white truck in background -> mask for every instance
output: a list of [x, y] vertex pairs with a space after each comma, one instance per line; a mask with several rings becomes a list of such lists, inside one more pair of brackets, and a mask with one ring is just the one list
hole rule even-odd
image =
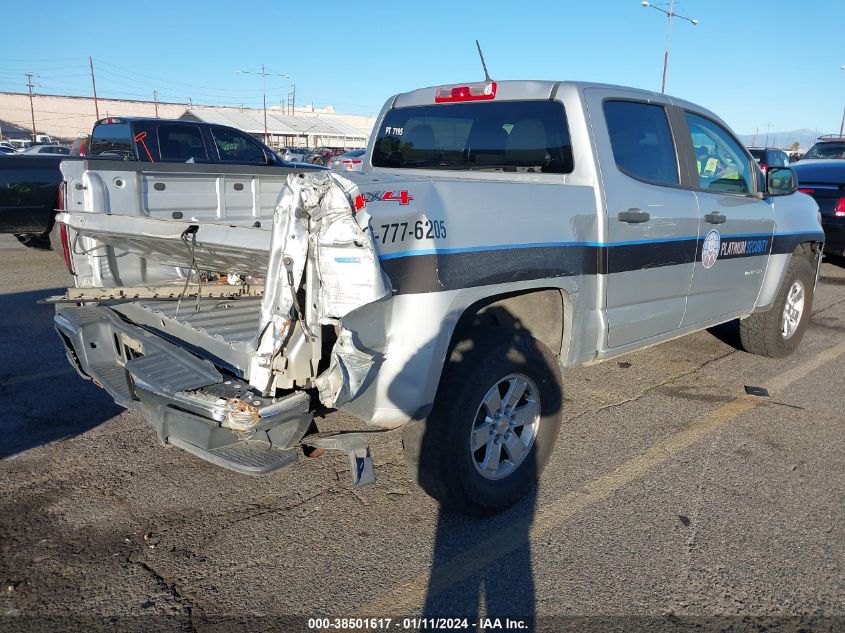
[[[562, 423], [562, 368], [598, 361], [738, 318], [746, 349], [776, 357], [793, 351], [807, 325], [823, 239], [815, 203], [797, 192], [790, 169], [770, 169], [766, 177], [723, 122], [701, 107], [664, 95], [615, 86], [553, 81], [488, 82], [423, 89], [391, 97], [379, 116], [361, 174], [300, 173], [288, 176], [219, 165], [166, 165], [103, 160], [64, 163], [64, 210], [59, 214], [62, 248], [75, 285], [55, 301], [55, 326], [78, 373], [106, 389], [120, 405], [142, 410], [162, 440], [239, 473], [263, 474], [294, 463], [301, 452], [321, 448], [347, 450], [354, 486], [374, 480], [368, 434], [403, 428], [408, 460], [420, 484], [443, 504], [480, 515], [498, 511], [527, 494], [545, 464]], [[314, 427], [314, 413], [337, 408], [357, 416], [361, 425], [329, 434]]]

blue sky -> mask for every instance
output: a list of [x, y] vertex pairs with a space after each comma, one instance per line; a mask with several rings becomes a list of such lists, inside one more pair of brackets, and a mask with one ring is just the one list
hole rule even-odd
[[[261, 78], [236, 74], [234, 70], [257, 70], [263, 62], [268, 72], [291, 75], [292, 79], [267, 77], [268, 104], [279, 104], [296, 82], [297, 103], [333, 104], [338, 111], [375, 114], [390, 94], [419, 87], [483, 78], [473, 41], [479, 38], [493, 79], [580, 79], [659, 90], [666, 28], [665, 14], [641, 6], [639, 0], [569, 1], [451, 1], [373, 2], [361, 0], [207, 2], [6, 0], [1, 4], [5, 35], [0, 42], [0, 91], [26, 91], [24, 72], [37, 72], [36, 92], [89, 95], [88, 56], [93, 56], [99, 96], [150, 99], [156, 89], [162, 101], [261, 105]], [[711, 108], [740, 133], [807, 128], [837, 132], [845, 103], [845, 43], [835, 32], [845, 21], [845, 3], [840, 0], [686, 0], [676, 5], [677, 13], [699, 19], [699, 26], [673, 20], [667, 92]]]

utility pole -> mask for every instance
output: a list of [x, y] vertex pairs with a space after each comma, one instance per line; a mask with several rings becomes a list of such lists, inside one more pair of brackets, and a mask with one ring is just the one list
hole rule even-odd
[[159, 118], [157, 90], [154, 90], [153, 93], [154, 97], [155, 117], [155, 118]]
[[264, 140], [265, 144], [269, 145], [268, 140], [267, 114], [266, 97], [266, 76], [272, 76], [290, 78], [290, 76], [286, 74], [279, 74], [267, 73], [263, 63], [260, 71], [249, 71], [235, 70], [236, 74], [256, 74], [261, 75], [262, 79], [263, 103], [264, 127]]
[[89, 63], [91, 75], [94, 101], [96, 118], [99, 120], [98, 100], [97, 98], [95, 78], [92, 58], [93, 57], [89, 56]]
[[31, 110], [32, 132], [32, 142], [35, 143], [36, 139], [36, 133], [34, 113], [33, 96], [33, 91], [32, 93], [33, 86], [32, 81], [33, 73], [25, 73], [28, 79], [27, 85], [29, 90], [29, 97]]

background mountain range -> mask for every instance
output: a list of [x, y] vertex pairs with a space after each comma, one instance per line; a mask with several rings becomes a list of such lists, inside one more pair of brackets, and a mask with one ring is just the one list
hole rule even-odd
[[783, 149], [788, 149], [796, 140], [800, 145], [801, 149], [805, 151], [811, 147], [815, 142], [819, 135], [839, 132], [836, 130], [823, 130], [797, 129], [795, 130], [776, 132], [772, 131], [767, 134], [764, 130], [756, 134], [742, 134], [738, 135], [739, 139], [747, 146], [760, 146], [777, 147]]

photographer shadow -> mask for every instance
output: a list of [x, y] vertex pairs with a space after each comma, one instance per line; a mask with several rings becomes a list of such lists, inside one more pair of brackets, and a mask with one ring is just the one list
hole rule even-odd
[[[562, 397], [558, 384], [552, 390], [544, 380], [536, 439], [517, 468], [531, 482], [528, 492], [504, 511], [491, 516], [470, 516], [461, 509], [440, 504], [431, 567], [422, 614], [426, 617], [464, 618], [480, 627], [499, 619], [503, 626], [507, 619], [521, 621], [527, 630], [532, 630], [536, 601], [530, 539], [537, 501], [536, 483], [558, 430], [556, 423], [544, 433], [543, 425], [550, 418], [559, 419]], [[504, 307], [496, 306], [480, 315], [470, 327], [463, 327], [454, 338], [443, 374], [465, 376], [482, 382], [490, 357], [487, 347], [492, 327], [500, 338], [504, 332], [516, 342], [507, 355], [508, 362], [523, 362], [533, 376], [553, 376], [547, 365], [538, 367], [544, 356], [539, 351], [538, 342], [527, 328]], [[419, 433], [419, 455], [409, 455], [413, 472], [415, 465], [419, 470], [418, 482], [433, 496], [438, 499], [438, 490], [432, 490], [422, 473], [426, 466], [444, 458], [443, 443], [445, 438], [425, 419], [411, 423], [410, 433]], [[484, 448], [473, 454], [467, 437], [466, 458], [480, 460], [484, 457]], [[478, 384], [477, 393], [482, 394], [497, 383]], [[481, 400], [476, 404], [467, 404], [467, 411], [481, 411]], [[441, 378], [437, 399], [443, 396], [444, 382]], [[476, 413], [475, 429], [484, 415]], [[502, 461], [509, 455], [502, 449]]]

